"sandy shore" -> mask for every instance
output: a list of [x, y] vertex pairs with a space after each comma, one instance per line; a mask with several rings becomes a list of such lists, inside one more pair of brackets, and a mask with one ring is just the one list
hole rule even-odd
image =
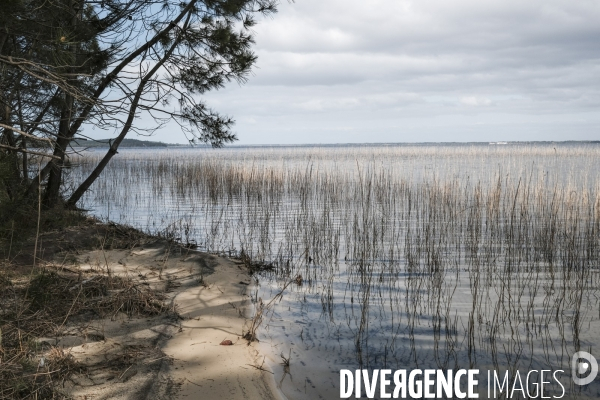
[[[261, 371], [255, 367], [262, 365], [262, 359], [254, 344], [250, 345], [240, 337], [245, 320], [244, 316], [249, 305], [249, 299], [246, 293], [250, 280], [247, 274], [231, 261], [223, 258], [207, 256], [209, 262], [214, 262], [214, 269], [210, 276], [204, 278], [205, 287], [187, 289], [180, 292], [175, 298], [179, 313], [187, 319], [181, 322], [182, 331], [166, 342], [162, 350], [175, 360], [169, 370], [170, 377], [181, 384], [178, 394], [179, 398], [228, 399], [281, 399], [271, 372]], [[229, 346], [220, 345], [223, 340], [231, 340], [234, 344]]]
[[[273, 377], [258, 351], [255, 343], [249, 345], [242, 337], [251, 303], [248, 291], [253, 283], [239, 261], [185, 249], [163, 240], [148, 239], [125, 249], [77, 251], [71, 265], [48, 265], [48, 268], [67, 269], [89, 279], [106, 274], [125, 277], [140, 285], [162, 293], [171, 311], [157, 315], [133, 316], [118, 312], [108, 318], [88, 320], [84, 318], [67, 323], [55, 337], [40, 338], [40, 342], [70, 354], [83, 368], [81, 373], [75, 374], [63, 383], [65, 393], [77, 399], [198, 399], [282, 399]], [[224, 341], [231, 341], [233, 345], [220, 345]]]

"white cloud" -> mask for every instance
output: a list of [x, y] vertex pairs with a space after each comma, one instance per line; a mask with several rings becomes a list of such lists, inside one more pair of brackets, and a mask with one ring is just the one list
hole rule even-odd
[[493, 103], [492, 102], [489, 98], [473, 96], [465, 96], [460, 99], [460, 103], [467, 106], [473, 106], [477, 107], [484, 106], [489, 106]]

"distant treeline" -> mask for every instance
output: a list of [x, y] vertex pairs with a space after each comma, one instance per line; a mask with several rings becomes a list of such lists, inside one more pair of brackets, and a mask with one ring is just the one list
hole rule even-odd
[[[427, 142], [405, 143], [401, 142], [395, 143], [362, 143], [310, 144], [260, 144], [232, 145], [227, 147], [238, 148], [284, 148], [288, 147], [299, 148], [328, 147], [379, 147], [383, 146], [396, 147], [404, 147], [441, 146], [445, 147], [452, 146], [478, 146], [501, 145], [558, 145], [562, 146], [577, 145], [599, 145], [600, 141], [519, 141], [507, 142]], [[189, 145], [183, 144], [175, 144], [126, 138], [122, 142], [119, 147], [137, 148], [140, 147], [189, 147]], [[110, 144], [109, 139], [93, 140], [77, 138], [72, 141], [72, 147], [79, 148], [108, 148]], [[192, 147], [211, 147], [210, 145], [202, 144], [196, 144]]]
[[[128, 147], [162, 147], [175, 146], [166, 143], [153, 141], [147, 141], [135, 139], [124, 138], [119, 147], [121, 148]], [[108, 148], [110, 145], [109, 139], [97, 140], [90, 140], [81, 138], [77, 138], [72, 141], [71, 145], [74, 147], [91, 148]]]

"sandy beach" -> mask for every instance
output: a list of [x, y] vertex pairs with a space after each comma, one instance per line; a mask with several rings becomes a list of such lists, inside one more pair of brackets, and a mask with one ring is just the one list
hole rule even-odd
[[[37, 338], [38, 346], [46, 350], [36, 355], [37, 374], [52, 373], [45, 370], [68, 360], [70, 372], [57, 387], [60, 392], [75, 399], [281, 399], [272, 374], [257, 349], [257, 343], [250, 343], [242, 337], [252, 304], [248, 292], [253, 284], [241, 261], [190, 250], [169, 241], [146, 236], [129, 228], [93, 224], [86, 227], [70, 228], [60, 234], [59, 240], [42, 237], [46, 260], [41, 267], [45, 276], [56, 277], [72, 286], [66, 291], [77, 292], [69, 318], [50, 335]], [[90, 314], [74, 315], [75, 304], [95, 285], [108, 279], [126, 282], [125, 289], [109, 290], [102, 296], [85, 299], [85, 305], [95, 304], [100, 311], [108, 298], [117, 304], [115, 311], [104, 312], [102, 317]], [[101, 244], [100, 248], [82, 251], [81, 242], [91, 238]], [[130, 310], [141, 310], [137, 315]], [[156, 313], [152, 307], [160, 307]], [[66, 243], [70, 250], [64, 251]]]

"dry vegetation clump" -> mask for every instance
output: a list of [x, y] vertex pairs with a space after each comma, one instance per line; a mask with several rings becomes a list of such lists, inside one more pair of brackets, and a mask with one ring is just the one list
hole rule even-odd
[[[105, 317], [121, 312], [125, 313], [130, 316], [139, 315], [155, 315], [165, 311], [164, 295], [151, 289], [143, 283], [134, 281], [130, 278], [108, 275], [96, 275], [84, 280], [81, 274], [75, 276], [71, 273], [60, 273], [43, 269], [40, 273], [31, 280], [26, 294], [25, 301], [30, 300], [29, 310], [34, 311], [48, 311], [58, 318], [68, 318], [69, 316], [89, 312], [93, 313], [100, 317]], [[56, 313], [61, 309], [63, 313]]]
[[[22, 269], [21, 273], [28, 274], [33, 264], [43, 260], [51, 260], [58, 256], [71, 257], [83, 251], [98, 249], [130, 249], [136, 246], [144, 245], [157, 240], [130, 226], [111, 223], [104, 223], [95, 218], [87, 216], [81, 212], [58, 209], [45, 211], [41, 209], [39, 235], [31, 221], [36, 219], [37, 209], [27, 215], [27, 221], [20, 218], [18, 212], [8, 213], [13, 216], [0, 223], [0, 259], [7, 263], [7, 270]], [[62, 264], [68, 264], [71, 260], [67, 258], [58, 262]], [[35, 247], [36, 239], [39, 246]]]
[[263, 299], [259, 299], [255, 306], [256, 307], [253, 318], [251, 319], [247, 330], [243, 333], [242, 338], [248, 341], [248, 345], [252, 342], [259, 341], [256, 334], [258, 329], [261, 325], [264, 319], [265, 305], [262, 300]]
[[0, 364], [0, 399], [64, 399], [69, 398], [55, 389], [61, 385], [72, 372], [84, 372], [80, 366], [69, 353], [59, 348], [54, 347], [45, 352], [45, 356], [39, 359], [26, 351], [15, 352], [14, 354], [3, 354], [8, 356], [7, 360]]
[[[48, 314], [39, 308], [50, 298], [45, 298], [38, 292], [32, 291], [33, 297], [29, 297], [27, 291], [33, 285], [18, 281], [14, 283], [3, 274], [1, 284], [0, 303], [0, 398], [12, 399], [31, 398], [64, 398], [61, 394], [55, 391], [55, 386], [65, 379], [72, 371], [79, 370], [78, 365], [68, 353], [56, 348], [44, 349], [35, 341], [39, 336], [55, 332], [60, 319], [63, 315], [59, 315], [54, 318], [48, 318]], [[34, 287], [44, 279], [35, 278], [32, 282]]]
[[[73, 372], [84, 373], [87, 367], [77, 362], [67, 351], [37, 341], [43, 337], [59, 337], [67, 324], [73, 321], [113, 317], [118, 313], [124, 313], [130, 316], [149, 316], [166, 312], [165, 295], [129, 278], [111, 275], [100, 275], [96, 272], [78, 274], [68, 271], [57, 272], [43, 268], [36, 271], [33, 276], [20, 276], [12, 280], [5, 274], [0, 274], [0, 398], [26, 399], [65, 398], [59, 389]], [[129, 357], [131, 352], [124, 352], [123, 355]], [[120, 365], [117, 357], [112, 362]]]
[[[127, 225], [117, 224], [110, 222], [101, 225], [102, 228], [96, 236], [97, 243], [95, 247], [99, 246], [105, 249], [130, 249], [136, 246], [144, 244], [157, 239], [150, 237], [139, 230]], [[94, 221], [98, 224], [97, 220]]]
[[240, 253], [238, 258], [243, 264], [247, 270], [250, 275], [264, 271], [270, 271], [275, 269], [275, 265], [272, 263], [267, 263], [259, 261], [255, 261], [242, 249]]

